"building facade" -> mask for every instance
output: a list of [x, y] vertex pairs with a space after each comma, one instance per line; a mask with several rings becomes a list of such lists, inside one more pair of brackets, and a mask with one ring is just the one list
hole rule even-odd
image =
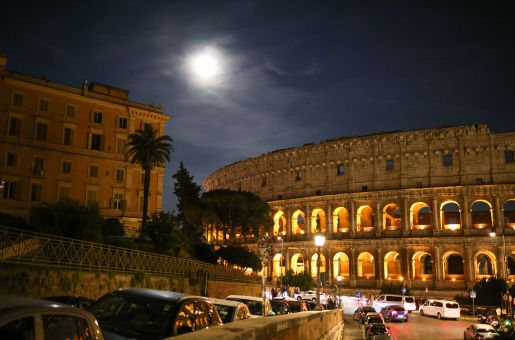
[[[332, 286], [339, 275], [344, 287], [376, 290], [386, 286], [406, 286], [421, 294], [425, 291], [454, 292], [469, 289], [483, 277], [498, 276], [514, 282], [515, 278], [515, 133], [493, 134], [485, 124], [413, 131], [385, 133], [356, 137], [345, 137], [272, 152], [227, 166], [211, 174], [204, 182], [205, 191], [221, 188], [250, 191], [267, 200], [274, 212], [274, 256], [268, 269], [277, 282], [287, 269], [298, 273], [308, 271], [316, 278], [318, 253], [313, 240], [314, 234], [325, 234], [326, 241], [321, 250], [320, 272]], [[213, 242], [224, 242], [222, 235], [215, 227], [207, 226], [206, 237]]]
[[[171, 118], [159, 107], [137, 103], [130, 100], [128, 91], [103, 84], [85, 82], [81, 87], [75, 87], [23, 74], [6, 69], [7, 59], [0, 55], [0, 211], [28, 218], [31, 207], [45, 203], [54, 203], [65, 197], [75, 200], [81, 204], [98, 203], [102, 216], [119, 218], [130, 235], [137, 233], [142, 211], [143, 197], [143, 174], [140, 167], [127, 161], [125, 154], [125, 147], [129, 135], [149, 124], [161, 134], [165, 132], [165, 124]], [[164, 170], [163, 166], [152, 170], [149, 203], [149, 211], [161, 211]]]

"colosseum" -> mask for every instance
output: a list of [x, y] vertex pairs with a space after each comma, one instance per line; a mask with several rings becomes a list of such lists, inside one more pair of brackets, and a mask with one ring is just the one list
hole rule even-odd
[[[253, 192], [268, 202], [274, 212], [273, 243], [273, 257], [268, 269], [276, 285], [288, 269], [297, 273], [307, 271], [316, 278], [318, 252], [313, 240], [315, 233], [323, 233], [326, 240], [320, 252], [320, 273], [331, 286], [340, 278], [340, 286], [348, 290], [376, 292], [387, 285], [409, 287], [415, 295], [442, 296], [465, 292], [483, 277], [497, 276], [515, 282], [515, 132], [493, 133], [485, 124], [434, 129], [390, 132], [354, 137], [344, 137], [271, 152], [229, 165], [216, 171], [206, 178], [203, 186], [206, 191], [223, 188]], [[210, 242], [223, 243], [221, 233], [212, 227], [207, 227], [206, 234]]]

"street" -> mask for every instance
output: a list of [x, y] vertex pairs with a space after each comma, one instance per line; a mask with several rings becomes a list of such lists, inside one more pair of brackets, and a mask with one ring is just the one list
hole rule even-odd
[[[459, 321], [449, 320], [440, 320], [431, 317], [421, 316], [417, 313], [410, 313], [408, 322], [387, 322], [387, 327], [389, 327], [392, 335], [396, 340], [419, 339], [443, 339], [447, 340], [458, 339], [463, 339], [463, 332], [466, 327], [475, 322], [472, 320], [464, 320], [462, 317]], [[344, 307], [345, 315], [344, 340], [357, 339], [365, 339], [363, 327], [358, 322], [353, 320], [353, 313], [356, 308], [354, 305], [346, 306]]]

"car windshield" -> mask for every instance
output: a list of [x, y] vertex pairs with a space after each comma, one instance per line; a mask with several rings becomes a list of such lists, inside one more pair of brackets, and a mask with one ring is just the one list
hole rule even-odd
[[402, 297], [400, 296], [387, 296], [386, 299], [386, 301], [398, 301], [398, 302], [402, 301]]
[[221, 318], [223, 323], [228, 323], [233, 321], [233, 317], [235, 312], [236, 307], [227, 306], [223, 305], [216, 305], [216, 307]]
[[456, 303], [447, 303], [446, 306], [448, 308], [455, 309], [459, 308], [459, 305]]
[[230, 300], [237, 301], [245, 303], [248, 307], [252, 315], [259, 315], [259, 316], [263, 315], [262, 306], [262, 302], [257, 302], [259, 301], [241, 299], [233, 298], [227, 299]]
[[375, 309], [372, 307], [363, 307], [362, 312], [366, 313], [371, 312], [375, 312]]
[[495, 333], [497, 332], [493, 329], [478, 328], [477, 331], [479, 333]]
[[109, 332], [128, 337], [135, 337], [143, 339], [150, 339], [166, 337], [171, 327], [172, 317], [175, 315], [177, 307], [173, 302], [154, 300], [132, 297], [113, 295], [107, 295], [102, 298], [88, 309], [97, 319], [101, 327]]
[[368, 320], [369, 325], [370, 324], [375, 323], [383, 323], [383, 320], [379, 317], [370, 317]]

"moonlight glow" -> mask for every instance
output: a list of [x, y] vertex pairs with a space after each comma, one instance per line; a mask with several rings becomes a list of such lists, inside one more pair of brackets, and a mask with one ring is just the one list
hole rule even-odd
[[191, 75], [195, 81], [204, 85], [214, 85], [218, 82], [220, 82], [223, 71], [223, 59], [219, 52], [215, 49], [210, 47], [207, 47], [194, 53], [187, 58], [188, 68]]

